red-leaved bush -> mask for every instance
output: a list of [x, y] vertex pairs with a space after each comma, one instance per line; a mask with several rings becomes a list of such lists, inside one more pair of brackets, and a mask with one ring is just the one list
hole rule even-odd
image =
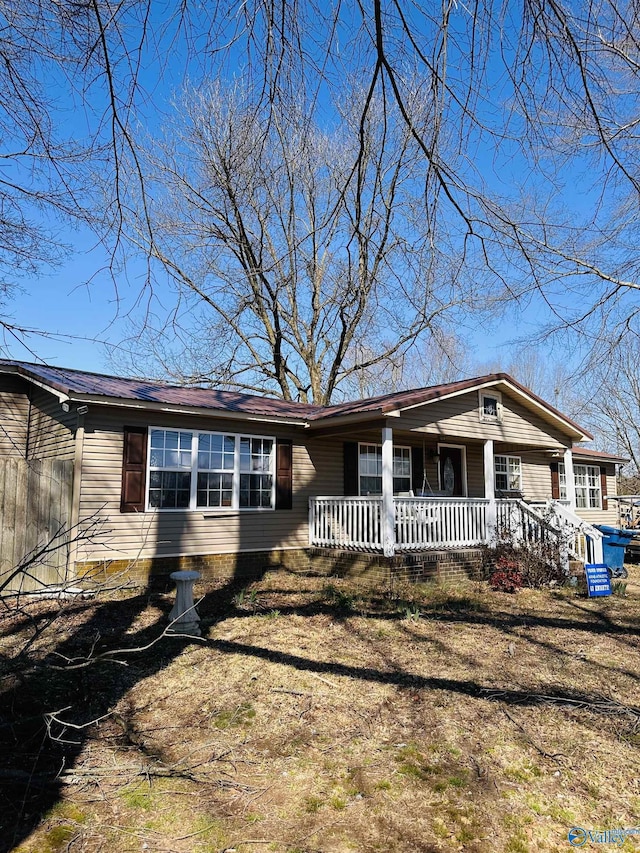
[[492, 589], [503, 592], [514, 593], [524, 585], [523, 577], [518, 562], [501, 556], [496, 562], [496, 568], [490, 577], [489, 582]]

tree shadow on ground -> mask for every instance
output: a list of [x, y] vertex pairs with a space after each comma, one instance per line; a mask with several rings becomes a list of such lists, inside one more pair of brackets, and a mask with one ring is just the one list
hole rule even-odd
[[[172, 599], [150, 589], [126, 599], [78, 605], [70, 633], [55, 644], [43, 660], [32, 660], [30, 665], [5, 677], [0, 703], [0, 853], [7, 853], [24, 840], [61, 797], [64, 785], [60, 772], [74, 767], [96, 720], [108, 715], [140, 680], [158, 675], [195, 640], [169, 635], [154, 643], [167, 626]], [[400, 689], [448, 693], [512, 705], [533, 706], [543, 704], [589, 706], [596, 714], [612, 713], [599, 695], [550, 685], [542, 697], [524, 689], [498, 689], [484, 685], [481, 680], [438, 677], [409, 672], [397, 665], [389, 668], [351, 665], [278, 651], [253, 643], [206, 637], [196, 642], [219, 653], [255, 658], [318, 674], [393, 685]], [[608, 620], [596, 620], [590, 611], [589, 618], [565, 619], [553, 616], [521, 616], [453, 602], [424, 609], [430, 620], [491, 626], [510, 634], [523, 626], [575, 630], [617, 637], [639, 631]], [[234, 604], [240, 591], [251, 581], [236, 579], [221, 583], [198, 602], [204, 625], [213, 626], [230, 616], [239, 617], [245, 612]], [[312, 616], [323, 613], [340, 622], [355, 614], [335, 595], [332, 602], [317, 600], [280, 608], [280, 613]], [[402, 619], [401, 612], [379, 601], [361, 615], [377, 619]], [[628, 706], [627, 711], [640, 719], [640, 708]], [[99, 657], [115, 649], [121, 650], [115, 657]], [[95, 659], [87, 666], [87, 654]]]
[[[29, 835], [49, 810], [59, 801], [64, 786], [60, 773], [74, 767], [92, 729], [92, 722], [104, 718], [141, 679], [157, 675], [196, 640], [175, 635], [163, 635], [174, 599], [160, 594], [168, 579], [127, 598], [97, 603], [82, 601], [64, 612], [72, 626], [65, 636], [57, 641], [43, 658], [27, 655], [18, 663], [7, 661], [0, 687], [0, 853], [8, 853]], [[232, 579], [203, 596], [200, 606], [216, 619], [229, 612], [233, 598], [247, 581]], [[23, 627], [31, 621], [17, 618], [16, 625]], [[51, 608], [47, 606], [42, 612], [50, 614]]]

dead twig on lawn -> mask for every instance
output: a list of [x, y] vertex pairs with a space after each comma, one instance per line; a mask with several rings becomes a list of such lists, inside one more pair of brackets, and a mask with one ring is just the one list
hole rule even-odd
[[307, 671], [306, 675], [311, 676], [323, 682], [331, 687], [335, 689], [339, 689], [338, 685], [323, 677], [318, 674], [311, 671]]
[[535, 748], [537, 752], [545, 758], [550, 759], [561, 765], [559, 758], [568, 758], [564, 753], [550, 753], [545, 750], [536, 743], [523, 725], [516, 720], [505, 710], [503, 711], [507, 717], [525, 737], [528, 743]]
[[[63, 666], [47, 663], [48, 668], [65, 671], [89, 667], [99, 662], [110, 662], [117, 663], [123, 666], [128, 666], [128, 662], [116, 659], [122, 655], [138, 654], [150, 649], [166, 637], [206, 642], [206, 638], [200, 637], [195, 635], [171, 633], [171, 629], [184, 614], [180, 614], [166, 626], [161, 633], [147, 644], [130, 648], [122, 648], [105, 651], [94, 655], [95, 641], [89, 656], [81, 658], [70, 658], [58, 652], [53, 653], [67, 662]], [[204, 598], [202, 596], [189, 610], [195, 610]]]

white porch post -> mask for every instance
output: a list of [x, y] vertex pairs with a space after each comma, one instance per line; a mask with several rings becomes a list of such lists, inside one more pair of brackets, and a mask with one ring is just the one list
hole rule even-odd
[[486, 534], [488, 545], [495, 545], [496, 539], [497, 517], [497, 510], [495, 494], [494, 446], [493, 440], [489, 439], [484, 441], [483, 453], [484, 457], [484, 472], [485, 498], [489, 501], [486, 512]]
[[393, 430], [389, 427], [383, 427], [382, 432], [382, 534], [383, 551], [385, 556], [393, 556], [395, 549], [395, 515], [393, 491]]
[[569, 507], [574, 513], [576, 509], [576, 502], [575, 481], [573, 465], [573, 460], [571, 448], [569, 448], [564, 451], [564, 467], [565, 475], [567, 500], [569, 504]]

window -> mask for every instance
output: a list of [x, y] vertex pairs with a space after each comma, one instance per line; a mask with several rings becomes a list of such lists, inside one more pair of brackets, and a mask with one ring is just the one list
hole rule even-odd
[[[359, 449], [359, 495], [380, 495], [382, 491], [382, 445], [372, 445], [360, 444]], [[410, 448], [393, 446], [393, 488], [394, 494], [411, 491], [411, 453]]]
[[196, 503], [198, 507], [233, 507], [233, 486], [235, 463], [235, 436], [219, 434], [199, 434], [198, 439], [198, 463]]
[[558, 476], [559, 496], [559, 500], [563, 501], [567, 501], [567, 489], [566, 474], [565, 469], [564, 462], [558, 462]]
[[275, 439], [271, 437], [244, 436], [232, 434], [158, 429], [150, 429], [148, 507], [155, 509], [181, 509], [254, 508], [273, 509], [275, 504]]
[[601, 489], [600, 468], [597, 466], [581, 465], [574, 465], [575, 488], [576, 494], [576, 507], [583, 509], [601, 509]]
[[[576, 507], [582, 509], [602, 509], [601, 475], [599, 466], [579, 465], [573, 465], [574, 473], [576, 500]], [[564, 462], [558, 462], [559, 482], [559, 500], [567, 500], [566, 477]]]
[[496, 491], [522, 491], [521, 457], [501, 455], [494, 456], [495, 484]]
[[272, 507], [273, 477], [273, 439], [267, 438], [240, 437], [240, 507], [259, 507], [268, 508]]
[[480, 420], [487, 422], [498, 422], [502, 420], [502, 409], [501, 394], [498, 392], [480, 392]]
[[151, 430], [149, 461], [149, 507], [161, 509], [173, 509], [188, 508], [190, 501], [193, 433], [173, 430]]

